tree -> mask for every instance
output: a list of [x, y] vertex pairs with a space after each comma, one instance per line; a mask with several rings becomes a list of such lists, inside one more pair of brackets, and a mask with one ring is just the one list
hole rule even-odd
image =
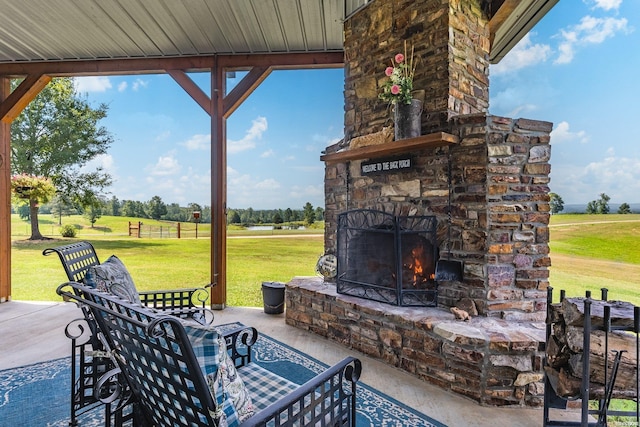
[[77, 210], [67, 203], [64, 200], [60, 195], [55, 195], [53, 199], [50, 204], [51, 206], [51, 212], [53, 215], [58, 217], [58, 225], [62, 225], [62, 215], [71, 215], [77, 212]]
[[551, 192], [550, 194], [549, 192], [550, 200], [550, 204], [551, 212], [552, 214], [556, 214], [563, 211], [564, 207], [564, 202], [562, 198], [558, 194]]
[[315, 212], [313, 207], [311, 203], [307, 202], [304, 207], [303, 210], [303, 215], [304, 221], [306, 225], [310, 225], [314, 223], [315, 219]]
[[29, 213], [28, 217], [31, 225], [31, 240], [39, 240], [44, 238], [40, 232], [37, 220], [38, 202], [46, 203], [54, 196], [56, 189], [49, 178], [45, 177], [25, 174], [14, 175], [11, 179], [11, 187], [13, 194], [14, 203], [20, 206], [29, 206]]
[[231, 211], [229, 218], [230, 218], [229, 221], [230, 224], [239, 224], [241, 223], [241, 219], [239, 214], [237, 211], [233, 210], [234, 211]]
[[600, 193], [600, 199], [598, 200], [599, 212], [599, 213], [603, 214], [607, 214], [611, 211], [610, 210], [608, 202], [610, 201], [610, 197], [604, 193]]
[[101, 200], [96, 198], [92, 203], [85, 207], [84, 213], [84, 217], [87, 218], [91, 225], [91, 228], [95, 228], [94, 227], [95, 222], [102, 216], [102, 209], [104, 202]]
[[[82, 168], [97, 156], [106, 153], [112, 141], [112, 137], [105, 127], [98, 126], [98, 122], [106, 117], [107, 107], [104, 103], [93, 109], [86, 100], [78, 95], [70, 78], [56, 78], [51, 81], [11, 124], [11, 163], [12, 173], [34, 175], [50, 178], [58, 193], [66, 203], [70, 203], [76, 206], [89, 206], [102, 190], [111, 184], [111, 177], [100, 168], [87, 172]], [[31, 240], [43, 239], [38, 227], [38, 205], [46, 200], [35, 197], [29, 198], [31, 229]], [[14, 88], [19, 84], [15, 79], [11, 84]]]
[[323, 221], [324, 219], [324, 209], [321, 207], [317, 207], [315, 210], [315, 220], [318, 221]]
[[619, 214], [631, 214], [632, 212], [629, 204], [625, 202], [620, 205], [617, 212]]
[[273, 217], [272, 222], [275, 224], [281, 224], [283, 223], [283, 219], [280, 214], [279, 212], [276, 212]]
[[159, 220], [163, 216], [167, 214], [167, 209], [166, 205], [159, 196], [153, 196], [152, 199], [147, 202], [146, 209], [147, 215], [151, 218], [155, 220]]
[[600, 193], [600, 199], [591, 201], [587, 205], [586, 214], [608, 214], [610, 210], [608, 203], [610, 199], [610, 197], [604, 193]]
[[112, 197], [106, 204], [107, 212], [112, 216], [120, 216], [120, 213], [121, 205], [117, 197], [116, 196], [112, 196]]
[[289, 208], [287, 208], [284, 212], [283, 218], [284, 222], [288, 222], [292, 221], [293, 215], [293, 211]]

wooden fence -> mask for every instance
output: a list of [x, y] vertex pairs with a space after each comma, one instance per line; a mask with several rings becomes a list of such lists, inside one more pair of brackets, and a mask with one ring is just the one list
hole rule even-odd
[[133, 237], [142, 238], [210, 238], [210, 228], [208, 227], [205, 229], [197, 224], [193, 223], [182, 223], [178, 222], [173, 224], [161, 225], [147, 225], [140, 221], [138, 222], [129, 222], [129, 236]]

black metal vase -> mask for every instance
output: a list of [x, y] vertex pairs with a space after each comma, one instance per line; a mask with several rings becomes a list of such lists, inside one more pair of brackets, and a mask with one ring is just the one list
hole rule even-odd
[[412, 99], [411, 104], [399, 103], [395, 104], [394, 109], [394, 124], [395, 140], [411, 138], [417, 137], [421, 135], [421, 121], [423, 102], [417, 99]]

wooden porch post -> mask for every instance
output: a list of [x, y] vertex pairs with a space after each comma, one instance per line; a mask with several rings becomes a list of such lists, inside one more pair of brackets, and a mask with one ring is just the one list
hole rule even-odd
[[211, 291], [211, 308], [216, 309], [224, 309], [226, 305], [226, 224], [227, 196], [226, 183], [227, 175], [226, 170], [227, 166], [226, 133], [226, 120], [223, 114], [223, 103], [225, 92], [225, 81], [224, 68], [219, 65], [217, 59], [211, 73], [211, 178], [212, 223], [211, 242], [211, 283], [215, 285]]
[[[10, 158], [10, 122], [6, 123], [3, 119], [0, 123], [0, 302], [4, 302], [11, 299], [11, 213], [10, 206], [11, 200], [10, 179], [11, 175]], [[0, 77], [0, 103], [6, 100], [10, 93], [10, 78], [4, 77]]]

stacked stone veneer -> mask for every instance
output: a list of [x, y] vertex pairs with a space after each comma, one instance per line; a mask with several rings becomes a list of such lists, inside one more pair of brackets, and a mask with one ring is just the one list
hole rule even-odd
[[413, 46], [416, 65], [413, 89], [425, 91], [424, 112], [422, 118], [423, 133], [448, 129], [450, 119], [456, 115], [486, 112], [488, 108], [489, 92], [488, 63], [487, 59], [490, 44], [487, 18], [482, 13], [479, 0], [373, 0], [363, 9], [347, 20], [344, 27], [345, 73], [345, 140], [379, 131], [384, 126], [392, 126], [389, 106], [378, 99], [378, 95], [385, 80], [384, 71], [396, 53], [405, 51], [406, 44], [408, 57]]
[[[414, 168], [409, 171], [373, 176], [360, 176], [360, 160], [327, 163], [325, 179], [325, 252], [336, 252], [337, 215], [352, 209], [369, 208], [400, 215], [436, 215], [438, 219], [438, 240], [441, 256], [464, 262], [464, 282], [442, 282], [439, 287], [439, 305], [452, 307], [463, 298], [471, 298], [482, 315], [513, 320], [543, 321], [544, 317], [550, 260], [548, 247], [550, 147], [551, 123], [521, 119], [513, 119], [478, 114], [453, 118], [450, 131], [459, 137], [460, 143], [449, 147], [422, 150], [414, 153]], [[449, 242], [447, 208], [449, 191], [452, 191], [452, 233]], [[452, 168], [452, 186], [448, 186], [449, 154]]]
[[[418, 62], [413, 88], [426, 90], [422, 126], [422, 133], [446, 132], [458, 137], [459, 143], [437, 148], [422, 148], [412, 152], [412, 170], [382, 175], [361, 175], [361, 159], [325, 163], [325, 252], [336, 254], [337, 218], [340, 213], [365, 207], [399, 215], [437, 215], [438, 223], [437, 237], [441, 257], [464, 262], [464, 281], [439, 283], [439, 308], [403, 308], [336, 294], [335, 285], [315, 278], [295, 279], [286, 286], [286, 323], [320, 334], [396, 366], [437, 385], [489, 405], [542, 405], [542, 376], [541, 367], [549, 260], [549, 172], [551, 123], [488, 115], [488, 23], [476, 0], [374, 0], [345, 22], [345, 141], [327, 148], [327, 154], [348, 149], [349, 139], [376, 132], [391, 124], [389, 108], [377, 97], [385, 77], [383, 73], [392, 56], [403, 49], [404, 42], [414, 47]], [[474, 302], [480, 314], [468, 323], [456, 321], [447, 309], [463, 300]], [[447, 239], [448, 195], [451, 194], [451, 240]]]
[[500, 319], [477, 317], [468, 322], [456, 321], [451, 313], [437, 309], [402, 308], [335, 293], [335, 286], [323, 282], [319, 277], [296, 278], [286, 285], [286, 323], [333, 340], [406, 371], [442, 388], [469, 397], [484, 405], [507, 406], [541, 406], [543, 402], [542, 344], [545, 338], [544, 324], [524, 322], [516, 323]]

